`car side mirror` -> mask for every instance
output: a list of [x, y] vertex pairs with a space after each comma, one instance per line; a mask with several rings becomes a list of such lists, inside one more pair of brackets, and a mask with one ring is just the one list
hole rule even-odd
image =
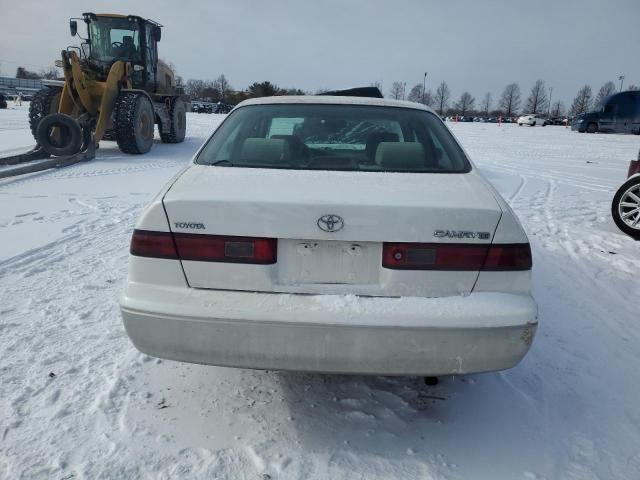
[[155, 27], [152, 27], [152, 36], [155, 41], [158, 42], [161, 40], [161, 27], [157, 26], [153, 26]]
[[71, 36], [76, 36], [77, 34], [77, 22], [74, 20], [70, 20], [70, 30]]

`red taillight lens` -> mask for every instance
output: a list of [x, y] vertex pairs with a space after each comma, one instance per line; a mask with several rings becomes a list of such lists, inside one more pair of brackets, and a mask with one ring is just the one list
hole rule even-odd
[[170, 259], [217, 262], [263, 264], [272, 264], [277, 262], [277, 239], [229, 236], [223, 236], [162, 232], [138, 230], [134, 230], [129, 253], [136, 256]]
[[496, 244], [491, 246], [484, 265], [483, 270], [494, 271], [509, 271], [530, 270], [532, 267], [532, 258], [530, 244]]
[[171, 232], [160, 232], [154, 231], [134, 230], [130, 246], [130, 253], [135, 256], [146, 257], [170, 259], [178, 259], [175, 246]]
[[427, 270], [479, 270], [483, 265], [487, 251], [487, 245], [445, 244], [397, 243], [383, 243], [383, 266], [392, 269]]
[[433, 243], [384, 243], [382, 264], [384, 268], [395, 269], [418, 270], [444, 270], [467, 271], [490, 270], [494, 271], [527, 270], [531, 268], [531, 256], [529, 244], [501, 245], [443, 244]]
[[238, 263], [267, 264], [274, 264], [277, 260], [277, 239], [269, 238], [206, 235], [198, 234], [183, 234], [174, 234], [178, 255], [181, 260]]

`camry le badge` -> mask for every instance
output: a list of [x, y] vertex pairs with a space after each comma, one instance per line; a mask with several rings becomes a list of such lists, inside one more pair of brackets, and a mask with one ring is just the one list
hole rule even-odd
[[463, 231], [459, 230], [434, 230], [434, 237], [439, 238], [464, 239], [472, 239], [489, 240], [491, 237], [491, 233], [489, 232]]
[[337, 215], [333, 214], [328, 214], [320, 217], [317, 222], [317, 226], [323, 231], [333, 233], [341, 230], [344, 226], [344, 222], [343, 218]]

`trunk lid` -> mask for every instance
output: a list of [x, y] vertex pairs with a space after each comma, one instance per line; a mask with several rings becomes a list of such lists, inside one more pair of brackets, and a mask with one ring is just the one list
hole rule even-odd
[[[168, 191], [163, 201], [172, 232], [232, 236], [277, 238], [277, 263], [270, 265], [213, 262], [181, 261], [190, 287], [239, 290], [301, 293], [345, 293], [392, 296], [438, 296], [470, 293], [477, 278], [477, 271], [435, 271], [391, 270], [382, 267], [382, 242], [460, 243], [490, 243], [502, 212], [489, 188], [478, 174], [432, 174], [259, 169], [194, 165], [185, 172]], [[339, 216], [343, 223], [334, 225], [337, 231], [327, 232], [322, 219], [332, 221], [327, 215]]]

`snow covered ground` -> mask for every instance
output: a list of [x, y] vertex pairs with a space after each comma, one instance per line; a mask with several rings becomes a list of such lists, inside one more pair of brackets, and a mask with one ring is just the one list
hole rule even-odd
[[[540, 307], [540, 329], [531, 352], [519, 366], [507, 372], [444, 379], [437, 387], [425, 387], [418, 378], [355, 377], [252, 371], [189, 365], [157, 360], [138, 353], [127, 339], [117, 310], [117, 297], [125, 278], [129, 237], [141, 207], [185, 163], [222, 116], [188, 114], [188, 140], [180, 145], [155, 144], [150, 154], [135, 157], [121, 154], [113, 142], [103, 142], [95, 161], [0, 183], [0, 478], [87, 479], [105, 478], [290, 479], [640, 479], [640, 299], [640, 245], [618, 231], [610, 219], [609, 204], [640, 144], [637, 136], [579, 134], [560, 127], [533, 128], [490, 124], [449, 124], [482, 171], [514, 207], [530, 236], [534, 255], [534, 292]], [[25, 110], [0, 110], [0, 152], [32, 144]]]

